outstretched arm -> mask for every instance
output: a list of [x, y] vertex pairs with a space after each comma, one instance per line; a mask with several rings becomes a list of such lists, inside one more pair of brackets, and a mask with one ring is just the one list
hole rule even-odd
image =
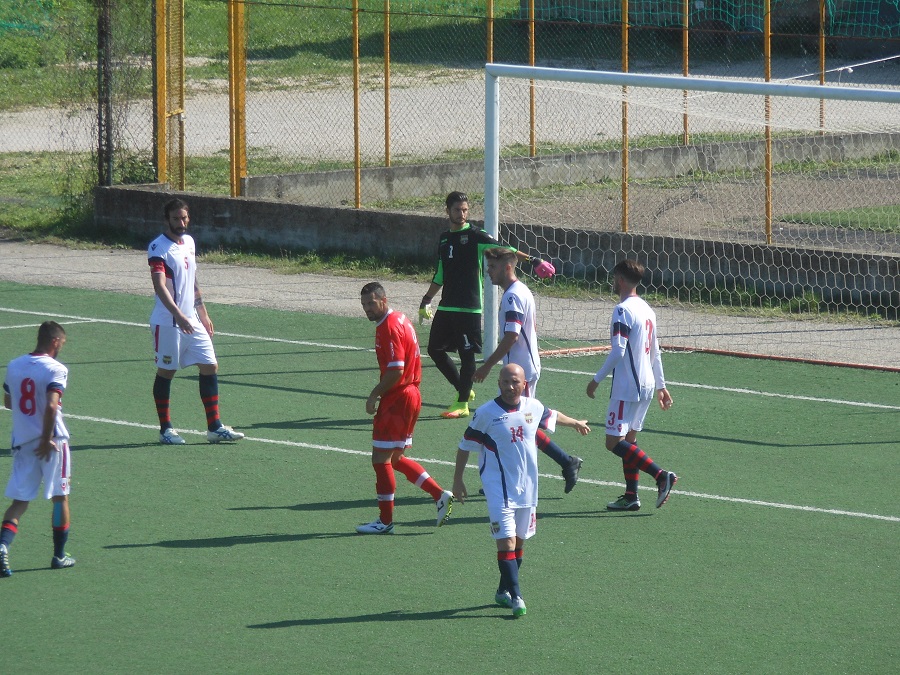
[[585, 436], [591, 431], [587, 420], [576, 420], [558, 411], [557, 412], [557, 424], [575, 429], [580, 435]]
[[519, 262], [527, 262], [531, 264], [536, 275], [540, 278], [551, 278], [556, 272], [555, 267], [549, 262], [535, 256], [533, 257], [518, 250], [515, 252]]

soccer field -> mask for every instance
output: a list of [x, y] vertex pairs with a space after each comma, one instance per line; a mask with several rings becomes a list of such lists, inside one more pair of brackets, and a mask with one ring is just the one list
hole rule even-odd
[[[0, 283], [0, 365], [33, 348], [37, 324], [51, 317], [65, 326], [69, 341], [60, 356], [71, 372], [64, 403], [74, 451], [70, 551], [79, 561], [73, 570], [51, 571], [50, 503], [37, 500], [23, 518], [11, 554], [13, 577], [0, 580], [0, 616], [6, 629], [2, 661], [5, 672], [314, 673], [498, 672], [883, 673], [896, 672], [900, 550], [900, 511], [890, 486], [900, 470], [900, 374], [679, 353], [663, 356], [675, 407], [666, 414], [654, 408], [638, 441], [660, 464], [681, 477], [668, 504], [653, 510], [654, 486], [642, 475], [644, 509], [636, 513], [607, 513], [604, 505], [622, 493], [621, 463], [602, 446], [607, 380], [591, 402], [583, 390], [603, 356], [546, 360], [539, 393], [546, 404], [591, 422], [595, 432], [585, 438], [561, 428], [554, 437], [563, 448], [586, 459], [577, 488], [565, 496], [556, 465], [543, 457], [538, 533], [527, 545], [520, 579], [529, 614], [518, 621], [492, 602], [499, 572], [482, 497], [455, 505], [448, 525], [435, 529], [433, 502], [398, 476], [395, 535], [380, 537], [356, 535], [354, 527], [377, 516], [370, 456], [371, 422], [363, 404], [377, 377], [372, 326], [363, 316], [348, 318], [213, 305], [223, 421], [248, 434], [238, 445], [208, 445], [195, 368], [181, 373], [172, 387], [173, 421], [189, 445], [160, 447], [151, 392], [154, 370], [147, 320], [152, 302], [143, 296]], [[465, 422], [437, 416], [449, 401], [447, 384], [425, 359], [422, 413], [411, 453], [444, 487], [452, 487], [452, 465]], [[9, 411], [0, 411], [0, 470], [4, 483], [9, 472]], [[493, 382], [477, 388], [479, 403], [495, 394]], [[466, 484], [477, 493], [477, 473], [470, 469]]]

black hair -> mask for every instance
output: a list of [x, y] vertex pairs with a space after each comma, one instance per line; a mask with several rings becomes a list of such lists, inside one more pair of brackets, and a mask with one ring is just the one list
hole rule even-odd
[[461, 202], [468, 203], [469, 199], [466, 193], [458, 191], [454, 191], [449, 193], [445, 200], [446, 208], [449, 209], [455, 204]]

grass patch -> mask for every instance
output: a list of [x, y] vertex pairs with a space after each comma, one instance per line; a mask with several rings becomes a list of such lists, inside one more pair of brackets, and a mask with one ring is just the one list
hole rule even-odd
[[379, 258], [372, 256], [360, 256], [334, 251], [265, 250], [252, 247], [241, 251], [224, 248], [204, 252], [202, 258], [203, 262], [269, 269], [280, 274], [330, 274], [353, 277], [375, 277], [388, 280], [412, 280], [429, 283], [434, 271], [432, 266], [400, 258]]
[[900, 205], [887, 205], [856, 208], [836, 211], [814, 212], [805, 212], [783, 216], [781, 220], [791, 223], [822, 227], [829, 227], [845, 229], [855, 229], [886, 233], [900, 233]]

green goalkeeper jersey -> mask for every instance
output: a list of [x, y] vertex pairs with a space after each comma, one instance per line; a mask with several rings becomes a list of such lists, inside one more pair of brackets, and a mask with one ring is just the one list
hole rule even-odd
[[439, 310], [456, 312], [483, 313], [483, 254], [486, 249], [499, 247], [515, 250], [511, 247], [503, 245], [483, 230], [467, 223], [458, 231], [447, 230], [440, 235], [438, 250], [439, 258], [433, 282], [443, 287]]

